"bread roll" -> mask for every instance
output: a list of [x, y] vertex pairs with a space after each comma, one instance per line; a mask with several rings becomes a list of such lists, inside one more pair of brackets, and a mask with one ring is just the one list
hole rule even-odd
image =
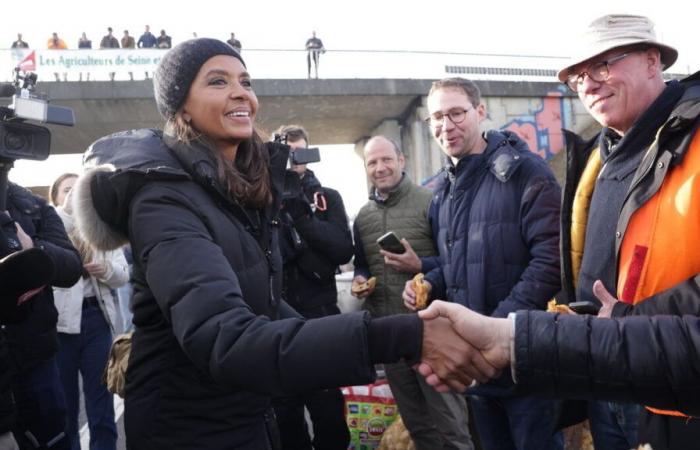
[[424, 274], [418, 272], [413, 279], [412, 283], [412, 287], [414, 291], [415, 295], [415, 303], [416, 309], [425, 309], [428, 305], [428, 285], [424, 281]]
[[369, 290], [371, 290], [375, 287], [376, 283], [376, 277], [370, 277], [366, 282], [360, 283], [353, 283], [351, 287], [351, 292], [354, 294], [360, 294]]

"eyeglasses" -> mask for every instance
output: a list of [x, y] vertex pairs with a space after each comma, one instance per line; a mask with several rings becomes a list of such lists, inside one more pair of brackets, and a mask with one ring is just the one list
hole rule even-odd
[[583, 83], [586, 75], [593, 81], [600, 83], [608, 80], [610, 75], [610, 66], [632, 54], [642, 51], [646, 51], [641, 49], [621, 54], [604, 61], [588, 66], [586, 69], [577, 73], [572, 73], [568, 75], [565, 83], [573, 92], [577, 93], [579, 88]]
[[444, 114], [441, 112], [437, 112], [430, 116], [424, 119], [427, 124], [434, 128], [440, 128], [442, 127], [446, 117], [455, 125], [460, 123], [464, 121], [468, 112], [475, 108], [464, 109], [462, 108], [456, 108], [451, 110]]

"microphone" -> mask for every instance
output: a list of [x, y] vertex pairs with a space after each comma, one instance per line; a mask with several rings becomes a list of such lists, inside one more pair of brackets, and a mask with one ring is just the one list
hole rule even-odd
[[0, 84], [0, 98], [9, 97], [13, 96], [16, 92], [16, 88], [11, 84]]

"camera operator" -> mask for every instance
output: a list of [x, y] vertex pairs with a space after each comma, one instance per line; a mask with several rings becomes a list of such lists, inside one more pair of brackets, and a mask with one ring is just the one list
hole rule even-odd
[[[14, 436], [21, 449], [70, 449], [65, 435], [66, 417], [65, 402], [55, 358], [58, 346], [57, 333], [57, 311], [54, 305], [52, 289], [46, 287], [34, 295], [31, 301], [22, 303], [18, 308], [18, 322], [4, 325], [4, 333], [13, 371], [11, 384], [16, 408], [16, 420], [13, 428]], [[7, 212], [0, 212], [4, 231], [16, 231], [16, 239], [11, 237], [8, 241], [16, 243], [14, 251], [41, 248], [52, 262], [55, 269], [48, 284], [54, 286], [69, 287], [76, 283], [81, 275], [82, 268], [79, 255], [69, 240], [58, 214], [46, 201], [20, 186], [9, 182], [7, 187], [6, 204]], [[43, 270], [35, 265], [30, 269], [39, 272]]]
[[[306, 164], [296, 165], [292, 163], [287, 175], [281, 218], [280, 245], [284, 262], [284, 292], [288, 303], [307, 319], [339, 314], [335, 276], [338, 266], [348, 262], [353, 254], [353, 245], [342, 198], [337, 191], [322, 186], [311, 170], [307, 169]], [[313, 425], [314, 436], [313, 449], [346, 449], [349, 442], [349, 434], [344, 416], [344, 398], [338, 388], [306, 393], [302, 396], [275, 399], [275, 408], [280, 430], [283, 449], [312, 449], [304, 415], [304, 405], [308, 409]], [[277, 133], [284, 137], [293, 152], [308, 147], [308, 135], [302, 127], [294, 125], [280, 127]]]
[[13, 366], [5, 336], [4, 328], [6, 324], [16, 322], [22, 319], [21, 304], [30, 300], [39, 292], [46, 288], [54, 272], [54, 266], [47, 253], [37, 248], [19, 251], [15, 251], [20, 242], [15, 239], [16, 229], [9, 230], [10, 240], [0, 226], [0, 327], [0, 384], [0, 449], [7, 450], [18, 450], [17, 443], [12, 433], [15, 417], [15, 401], [12, 390]]

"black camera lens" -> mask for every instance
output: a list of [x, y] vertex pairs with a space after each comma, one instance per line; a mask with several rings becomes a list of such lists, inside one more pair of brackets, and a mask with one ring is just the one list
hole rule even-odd
[[31, 148], [30, 136], [23, 134], [19, 134], [11, 132], [4, 135], [4, 147], [10, 151], [19, 151]]
[[0, 159], [21, 159], [44, 160], [49, 157], [50, 139], [50, 133], [47, 128], [22, 122], [0, 122]]

